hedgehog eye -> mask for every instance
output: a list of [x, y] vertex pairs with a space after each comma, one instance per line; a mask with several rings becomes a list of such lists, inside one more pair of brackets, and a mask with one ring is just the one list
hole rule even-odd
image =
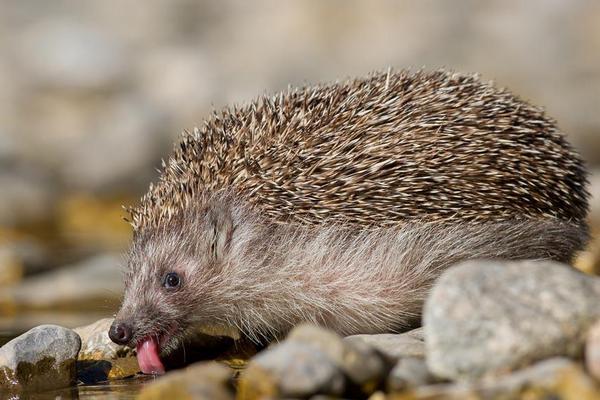
[[179, 287], [181, 284], [181, 280], [178, 274], [174, 272], [171, 272], [166, 274], [163, 282], [163, 286], [168, 289], [173, 289]]

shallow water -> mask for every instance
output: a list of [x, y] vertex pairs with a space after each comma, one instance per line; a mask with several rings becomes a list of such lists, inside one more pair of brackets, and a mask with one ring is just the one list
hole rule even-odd
[[[21, 399], [41, 400], [52, 399], [70, 400], [71, 399], [92, 399], [113, 400], [134, 399], [137, 395], [145, 383], [153, 381], [155, 378], [151, 376], [137, 376], [131, 378], [90, 385], [80, 385], [64, 389], [39, 392], [27, 392], [13, 395], [13, 397], [6, 397], [14, 400]], [[0, 393], [0, 398], [4, 398], [2, 393]]]

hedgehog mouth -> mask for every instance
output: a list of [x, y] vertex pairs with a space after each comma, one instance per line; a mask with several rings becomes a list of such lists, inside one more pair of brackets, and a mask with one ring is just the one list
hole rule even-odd
[[136, 345], [137, 359], [140, 370], [145, 374], [151, 374], [156, 375], [165, 373], [165, 368], [160, 358], [161, 349], [171, 336], [163, 333], [163, 335], [149, 335], [142, 338]]

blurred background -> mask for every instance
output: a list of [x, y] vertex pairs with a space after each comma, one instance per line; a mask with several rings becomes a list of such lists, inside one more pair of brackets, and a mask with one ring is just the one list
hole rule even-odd
[[[120, 297], [123, 256], [131, 234], [120, 205], [134, 203], [157, 175], [155, 168], [168, 153], [181, 130], [199, 125], [211, 110], [297, 85], [342, 79], [388, 68], [446, 68], [467, 72], [478, 72], [548, 111], [587, 160], [593, 172], [600, 166], [600, 3], [596, 0], [482, 1], [351, 1], [347, 0], [265, 1], [114, 0], [51, 1], [0, 0], [0, 337], [7, 337], [45, 321], [74, 327], [114, 313]], [[600, 176], [592, 175], [593, 199], [592, 225], [600, 228]], [[594, 243], [577, 263], [583, 269], [593, 272], [599, 256]]]

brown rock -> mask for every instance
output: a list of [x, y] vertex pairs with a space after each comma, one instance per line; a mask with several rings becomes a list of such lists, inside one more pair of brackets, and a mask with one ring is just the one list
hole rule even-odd
[[141, 391], [138, 397], [139, 400], [185, 399], [204, 400], [234, 400], [232, 380], [232, 371], [226, 367], [215, 362], [200, 362], [192, 365], [182, 370], [170, 372], [151, 383], [144, 386]]

